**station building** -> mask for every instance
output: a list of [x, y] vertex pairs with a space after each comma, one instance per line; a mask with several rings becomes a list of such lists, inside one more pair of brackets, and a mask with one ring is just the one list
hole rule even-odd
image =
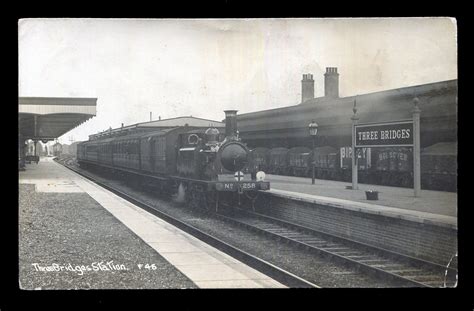
[[269, 148], [282, 147], [290, 148], [300, 146], [312, 147], [312, 139], [309, 134], [308, 126], [313, 119], [318, 125], [318, 132], [315, 140], [316, 146], [329, 146], [338, 148], [351, 145], [351, 128], [354, 103], [356, 104], [359, 123], [364, 123], [394, 121], [412, 119], [413, 101], [416, 96], [419, 100], [419, 107], [421, 111], [421, 148], [427, 147], [439, 143], [457, 143], [457, 80], [450, 80], [353, 96], [339, 97], [339, 74], [336, 67], [327, 67], [324, 76], [324, 97], [314, 98], [315, 85], [312, 74], [304, 74], [301, 82], [302, 92], [301, 102], [295, 105], [279, 108], [241, 114], [237, 115], [237, 122], [241, 137], [250, 147], [265, 147]]

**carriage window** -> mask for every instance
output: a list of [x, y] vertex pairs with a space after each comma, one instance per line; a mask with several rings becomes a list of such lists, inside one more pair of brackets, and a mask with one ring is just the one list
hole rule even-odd
[[159, 137], [158, 140], [157, 149], [157, 153], [156, 155], [158, 160], [163, 160], [167, 157], [165, 156], [166, 144], [166, 138], [164, 137]]

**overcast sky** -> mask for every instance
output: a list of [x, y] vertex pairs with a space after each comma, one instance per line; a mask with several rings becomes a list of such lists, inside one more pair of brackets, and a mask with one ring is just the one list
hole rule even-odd
[[313, 73], [316, 97], [324, 95], [323, 75], [326, 67], [338, 67], [341, 97], [452, 79], [457, 79], [456, 23], [452, 18], [399, 18], [393, 19], [288, 19], [210, 20], [38, 19], [28, 19], [19, 21], [19, 95], [39, 97], [97, 97], [97, 116], [62, 136], [59, 142], [68, 143], [71, 136], [76, 140], [86, 140], [90, 134], [113, 127], [147, 121], [152, 110], [154, 119], [189, 115], [222, 121], [225, 109], [237, 109], [241, 113], [294, 105], [301, 101], [301, 81], [303, 73]]

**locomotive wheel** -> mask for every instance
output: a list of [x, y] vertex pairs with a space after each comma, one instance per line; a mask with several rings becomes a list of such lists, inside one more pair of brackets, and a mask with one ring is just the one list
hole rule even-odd
[[202, 193], [195, 189], [193, 189], [192, 194], [192, 207], [195, 208], [201, 208], [202, 206]]
[[141, 183], [139, 179], [133, 176], [130, 176], [129, 181], [130, 186], [135, 189], [140, 189]]
[[218, 196], [218, 192], [205, 192], [204, 195], [204, 207], [209, 211], [213, 211], [217, 212], [218, 210], [218, 203], [219, 205]]
[[198, 202], [199, 209], [200, 208], [204, 209], [207, 211], [212, 211], [216, 209], [216, 205], [217, 201], [216, 195], [214, 192], [200, 191], [196, 191], [196, 202]]
[[202, 196], [200, 192], [196, 190], [193, 190], [192, 192], [192, 196], [193, 200], [192, 205], [193, 208], [200, 208], [202, 205]]
[[187, 188], [185, 194], [185, 201], [187, 206], [193, 209], [194, 208], [197, 206], [195, 190], [194, 190], [191, 186]]
[[206, 193], [195, 187], [191, 186], [186, 190], [186, 202], [189, 207], [193, 209], [196, 208], [206, 208], [207, 210], [207, 206]]

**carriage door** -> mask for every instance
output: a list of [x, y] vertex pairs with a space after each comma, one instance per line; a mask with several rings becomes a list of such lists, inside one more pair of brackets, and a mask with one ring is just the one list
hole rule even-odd
[[150, 168], [153, 173], [155, 170], [155, 141], [152, 137], [150, 140], [149, 150]]

